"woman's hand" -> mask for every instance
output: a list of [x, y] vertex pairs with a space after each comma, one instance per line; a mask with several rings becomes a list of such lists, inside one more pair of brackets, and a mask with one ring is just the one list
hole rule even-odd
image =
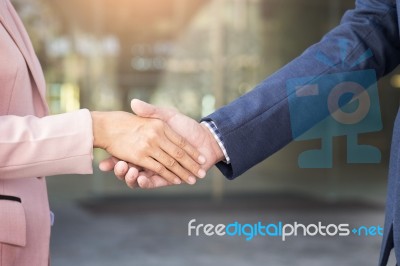
[[195, 176], [202, 178], [205, 176], [205, 171], [199, 165], [205, 163], [205, 158], [191, 145], [182, 137], [174, 132], [166, 123], [158, 119], [142, 118], [126, 112], [92, 112], [94, 143], [94, 148], [102, 148], [112, 155], [125, 161], [152, 171], [163, 177], [169, 182], [175, 184], [181, 184], [181, 179], [190, 184], [194, 184], [196, 180]]

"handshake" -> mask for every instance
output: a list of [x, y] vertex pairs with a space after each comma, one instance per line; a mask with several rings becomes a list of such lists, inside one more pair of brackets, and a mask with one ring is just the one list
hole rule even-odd
[[130, 104], [135, 115], [123, 112], [114, 112], [108, 113], [92, 112], [94, 142], [93, 146], [107, 151], [112, 157], [102, 161], [99, 166], [102, 171], [114, 171], [117, 178], [126, 182], [129, 187], [154, 188], [177, 184], [184, 182], [192, 185], [196, 183], [197, 178], [204, 178], [208, 169], [225, 158], [220, 146], [207, 126], [196, 121], [171, 109], [157, 107], [135, 99]]

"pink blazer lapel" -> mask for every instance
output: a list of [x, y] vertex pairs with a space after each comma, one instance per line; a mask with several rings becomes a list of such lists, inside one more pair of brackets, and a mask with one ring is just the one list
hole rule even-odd
[[27, 34], [23, 25], [15, 10], [11, 4], [8, 0], [0, 0], [0, 22], [4, 27], [14, 41], [24, 58], [31, 73], [37, 88], [38, 89], [45, 107], [43, 111], [47, 113], [46, 96], [46, 86], [42, 70], [31, 43], [28, 34]]

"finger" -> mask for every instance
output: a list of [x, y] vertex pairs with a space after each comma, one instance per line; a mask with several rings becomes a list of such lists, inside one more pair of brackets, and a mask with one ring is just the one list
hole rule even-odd
[[149, 178], [153, 185], [153, 188], [157, 188], [169, 186], [174, 185], [172, 184], [171, 183], [167, 181], [163, 178], [157, 175], [154, 175]]
[[125, 180], [130, 179], [135, 179], [135, 182], [138, 177], [139, 175], [139, 170], [135, 167], [130, 167], [128, 171], [125, 176]]
[[[188, 142], [181, 136], [174, 131], [169, 127], [165, 127], [165, 134], [169, 140], [170, 140], [174, 143], [180, 148], [184, 150], [192, 159], [196, 161], [200, 164], [204, 164], [206, 161], [205, 157], [201, 155], [199, 151]], [[191, 172], [197, 175], [200, 169], [199, 166], [196, 170], [196, 172]], [[196, 164], [190, 165], [193, 166], [197, 166], [197, 162]], [[190, 170], [190, 167], [186, 169]]]
[[137, 182], [138, 186], [144, 189], [151, 189], [164, 187], [174, 185], [163, 178], [157, 175], [155, 175], [149, 176], [141, 174], [144, 172], [141, 172], [138, 177]]
[[125, 180], [125, 176], [127, 173], [129, 169], [129, 168], [128, 164], [124, 161], [118, 161], [115, 165], [114, 169], [114, 173], [116, 177], [120, 180]]
[[[184, 168], [192, 174], [200, 178], [204, 178], [206, 174], [199, 164], [194, 161], [188, 154], [185, 150], [195, 150], [184, 138], [177, 134], [168, 127], [165, 127], [165, 133], [167, 137], [170, 141], [161, 142], [160, 144], [162, 149], [166, 152], [172, 157], [180, 164], [178, 168], [170, 169], [179, 176], [180, 178], [185, 173], [181, 171], [181, 168]], [[187, 175], [182, 177], [186, 182], [190, 184], [194, 184], [196, 180], [193, 176]], [[197, 160], [200, 157], [198, 151], [192, 151], [192, 156], [197, 156]], [[175, 170], [178, 171], [180, 172], [175, 172]]]
[[[156, 174], [152, 171], [147, 169], [143, 169], [139, 172], [138, 173], [138, 177], [136, 183], [137, 181], [138, 186], [145, 189], [150, 188], [151, 188], [151, 186], [149, 178]], [[161, 177], [160, 177], [160, 178], [164, 179]], [[168, 182], [167, 180], [166, 182]]]
[[118, 161], [118, 159], [112, 156], [108, 158], [103, 160], [99, 163], [99, 169], [104, 172], [111, 171], [113, 170], [115, 165]]
[[[163, 165], [172, 172], [187, 183], [190, 184], [195, 184], [196, 180], [196, 178], [194, 177], [185, 169], [172, 157], [162, 150], [159, 150], [152, 155], [153, 158]], [[176, 149], [175, 145], [169, 142], [168, 143], [162, 144], [161, 143], [161, 148], [166, 148], [167, 153], [168, 151], [169, 150]], [[185, 155], [184, 151], [182, 149], [178, 149], [182, 152], [178, 155], [181, 157]], [[186, 157], [191, 158], [187, 156], [186, 154]]]
[[[142, 162], [143, 167], [152, 171], [164, 178], [168, 181], [174, 184], [179, 184], [181, 183], [181, 179], [173, 173], [166, 168], [163, 164], [149, 157], [146, 157]], [[160, 150], [160, 153], [164, 153], [165, 154], [164, 152]]]
[[137, 180], [137, 182], [139, 186], [140, 187], [144, 189], [149, 189], [153, 188], [153, 185], [149, 178], [145, 176], [141, 175], [140, 174]]
[[133, 167], [131, 169], [130, 167], [125, 177], [125, 181], [129, 188], [134, 189], [136, 187], [138, 187], [137, 178], [138, 180], [139, 173], [137, 169]]

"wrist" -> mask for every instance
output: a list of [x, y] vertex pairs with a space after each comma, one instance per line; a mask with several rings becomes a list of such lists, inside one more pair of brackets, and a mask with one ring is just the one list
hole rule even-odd
[[210, 129], [205, 125], [203, 124], [201, 124], [201, 126], [206, 133], [208, 139], [208, 143], [210, 143], [212, 151], [215, 156], [215, 161], [211, 162], [214, 164], [224, 160], [225, 158], [224, 154], [222, 150], [214, 136]]
[[104, 127], [105, 125], [104, 120], [104, 116], [102, 112], [92, 111], [91, 114], [92, 118], [93, 138], [93, 147], [96, 148], [100, 148], [105, 149], [107, 145], [106, 144], [106, 139], [104, 136], [104, 131], [105, 133]]

